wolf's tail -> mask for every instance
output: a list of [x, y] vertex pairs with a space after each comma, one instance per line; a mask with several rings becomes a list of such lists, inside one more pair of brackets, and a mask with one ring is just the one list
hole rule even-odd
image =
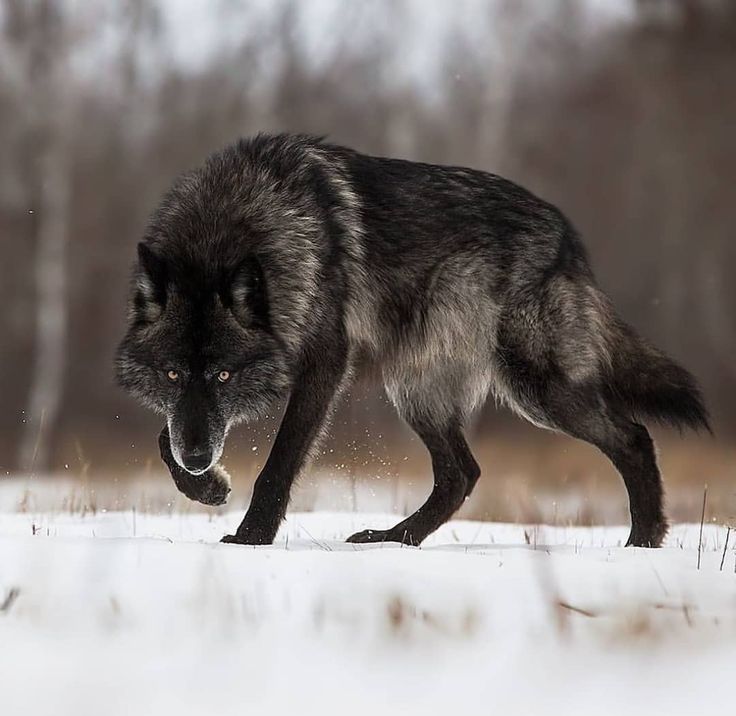
[[617, 320], [616, 337], [611, 349], [611, 375], [607, 387], [610, 399], [633, 416], [647, 418], [682, 429], [687, 428], [712, 432], [707, 411], [702, 395], [695, 379], [689, 372], [639, 337], [634, 330]]

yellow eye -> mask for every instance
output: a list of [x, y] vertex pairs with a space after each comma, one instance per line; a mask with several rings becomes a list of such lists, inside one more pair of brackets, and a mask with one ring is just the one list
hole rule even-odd
[[229, 372], [225, 370], [219, 372], [218, 376], [218, 380], [222, 383], [223, 383], [227, 382], [230, 378], [230, 372]]
[[179, 376], [178, 372], [172, 369], [167, 372], [167, 378], [172, 382], [177, 382], [179, 378]]

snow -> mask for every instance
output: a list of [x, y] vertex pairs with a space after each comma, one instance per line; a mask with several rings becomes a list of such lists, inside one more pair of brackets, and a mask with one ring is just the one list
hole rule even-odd
[[257, 548], [218, 544], [219, 537], [237, 526], [241, 513], [149, 514], [131, 511], [82, 514], [6, 511], [0, 519], [0, 714], [19, 714], [219, 714], [521, 714], [690, 714], [714, 708], [729, 713], [736, 651], [736, 588], [734, 535], [720, 571], [726, 529], [706, 524], [701, 569], [696, 569], [699, 525], [677, 525], [662, 550], [623, 549], [626, 527], [546, 527], [455, 521], [444, 526], [420, 549], [386, 545], [348, 545], [342, 540], [357, 529], [392, 525], [397, 515], [345, 513], [291, 513], [274, 546]]

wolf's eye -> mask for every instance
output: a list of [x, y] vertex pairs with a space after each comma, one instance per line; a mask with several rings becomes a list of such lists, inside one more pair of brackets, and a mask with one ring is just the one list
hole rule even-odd
[[171, 369], [169, 370], [168, 370], [166, 375], [167, 375], [168, 380], [172, 382], [176, 382], [179, 380], [179, 376], [178, 372], [172, 369]]
[[229, 371], [223, 370], [221, 371], [220, 371], [218, 375], [218, 379], [221, 383], [225, 383], [229, 380], [231, 376]]

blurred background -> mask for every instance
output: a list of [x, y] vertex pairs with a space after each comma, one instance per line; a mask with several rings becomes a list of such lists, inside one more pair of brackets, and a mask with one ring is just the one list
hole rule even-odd
[[[471, 166], [507, 176], [562, 208], [584, 236], [597, 276], [625, 319], [696, 374], [712, 410], [715, 438], [657, 431], [671, 514], [677, 519], [699, 521], [704, 482], [709, 484], [709, 516], [728, 521], [736, 512], [736, 235], [736, 3], [726, 0], [474, 0], [260, 1], [131, 0], [117, 3], [64, 0], [0, 0], [0, 483], [17, 507], [33, 509], [49, 491], [69, 509], [198, 509], [177, 496], [156, 455], [159, 419], [137, 406], [113, 384], [112, 356], [124, 329], [129, 268], [149, 213], [175, 176], [240, 135], [287, 130], [320, 134], [368, 153]], [[536, 430], [490, 404], [470, 432], [484, 475], [463, 516], [564, 522], [627, 521], [626, 495], [617, 475], [598, 452], [570, 439]], [[412, 510], [430, 485], [430, 465], [421, 445], [401, 423], [377, 387], [355, 386], [337, 415], [331, 435], [294, 496], [295, 508]], [[268, 421], [232, 433], [224, 461], [237, 479], [231, 505], [244, 505], [280, 417], [277, 409]]]

